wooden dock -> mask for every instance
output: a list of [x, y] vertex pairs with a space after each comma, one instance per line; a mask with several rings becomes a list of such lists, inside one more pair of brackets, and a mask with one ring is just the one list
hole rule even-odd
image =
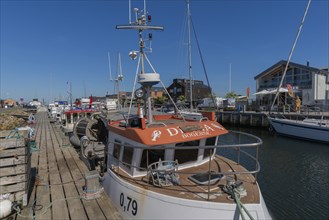
[[114, 206], [110, 198], [103, 192], [100, 198], [87, 200], [83, 198], [84, 193], [83, 188], [85, 184], [85, 174], [88, 170], [87, 166], [81, 161], [77, 152], [69, 143], [67, 139], [56, 125], [50, 123], [46, 112], [39, 112], [35, 115], [37, 123], [34, 126], [36, 133], [36, 138], [37, 150], [32, 153], [31, 158], [31, 175], [30, 194], [27, 206], [22, 208], [19, 214], [17, 213], [10, 216], [10, 219], [103, 219], [123, 219]]
[[[219, 111], [215, 113], [218, 120], [218, 122], [225, 125], [226, 124], [237, 126], [247, 126], [263, 128], [267, 129], [269, 127], [269, 123], [267, 115], [271, 114], [268, 112], [261, 112], [245, 111], [247, 112], [239, 111]], [[325, 120], [329, 118], [329, 112], [317, 113], [318, 112], [310, 113], [311, 112], [299, 114], [301, 113], [283, 113], [273, 112], [272, 114], [281, 116], [282, 117], [289, 119], [298, 120], [302, 120], [308, 117], [312, 118], [321, 119], [323, 116]]]
[[223, 111], [219, 112], [216, 112], [216, 116], [218, 120], [219, 123], [226, 124], [235, 125], [235, 126], [239, 125], [257, 127], [267, 128], [269, 125], [266, 114], [262, 113], [250, 112], [227, 111]]

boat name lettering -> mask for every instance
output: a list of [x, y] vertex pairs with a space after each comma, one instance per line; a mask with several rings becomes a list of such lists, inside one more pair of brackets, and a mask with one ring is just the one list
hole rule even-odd
[[221, 130], [225, 130], [222, 126], [212, 123], [211, 124], [212, 126]]
[[204, 129], [203, 130], [209, 131], [209, 130], [213, 131], [215, 130], [211, 127], [207, 125], [204, 125]]
[[120, 196], [120, 205], [123, 209], [124, 212], [131, 212], [134, 217], [137, 213], [138, 207], [137, 201], [128, 196], [125, 196], [124, 193], [121, 193]]
[[207, 131], [192, 131], [194, 132], [182, 134], [182, 138], [186, 139], [185, 138], [195, 137], [209, 135], [211, 134]]
[[[217, 129], [224, 130], [224, 128], [219, 125], [218, 125], [214, 123], [209, 124], [211, 125], [207, 124], [203, 125], [203, 129], [200, 131], [196, 131], [185, 133], [180, 127], [174, 128], [175, 127], [167, 128], [166, 129], [166, 130], [171, 137], [181, 134], [183, 139], [184, 138], [195, 137], [209, 135], [211, 135], [209, 134]], [[160, 137], [161, 133], [159, 130], [155, 130], [152, 134], [152, 141], [156, 141], [156, 139]]]
[[183, 131], [179, 128], [168, 128], [165, 130], [167, 130], [170, 136], [175, 136], [179, 133], [182, 133], [183, 135]]

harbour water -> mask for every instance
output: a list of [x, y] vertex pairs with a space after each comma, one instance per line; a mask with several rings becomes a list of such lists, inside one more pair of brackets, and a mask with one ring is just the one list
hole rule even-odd
[[[257, 177], [263, 196], [268, 207], [276, 219], [329, 219], [329, 147], [325, 144], [315, 143], [281, 136], [271, 133], [264, 129], [245, 128], [241, 128], [225, 126], [227, 129], [247, 132], [255, 135], [259, 137], [263, 140], [263, 144], [259, 149], [259, 157], [261, 170]], [[230, 152], [224, 152], [226, 155]]]

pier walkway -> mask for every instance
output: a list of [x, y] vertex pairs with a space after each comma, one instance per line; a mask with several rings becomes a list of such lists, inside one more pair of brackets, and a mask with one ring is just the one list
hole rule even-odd
[[88, 169], [85, 164], [81, 161], [77, 152], [69, 143], [67, 139], [56, 125], [50, 123], [46, 112], [39, 112], [36, 115], [37, 122], [34, 126], [36, 133], [36, 142], [38, 150], [33, 152], [31, 158], [31, 164], [32, 180], [30, 197], [27, 206], [23, 208], [19, 214], [12, 215], [10, 219], [104, 219], [122, 219], [112, 202], [104, 192], [102, 194], [100, 198], [87, 200], [83, 198], [83, 187], [85, 184], [85, 180], [84, 176]]

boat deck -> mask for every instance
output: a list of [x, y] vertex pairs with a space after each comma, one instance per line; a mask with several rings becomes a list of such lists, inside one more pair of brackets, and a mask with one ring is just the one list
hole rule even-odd
[[[226, 175], [218, 181], [209, 185], [209, 195], [208, 194], [208, 184], [202, 185], [195, 183], [188, 178], [193, 174], [190, 173], [201, 173], [209, 169], [209, 163], [205, 163], [205, 164], [189, 168], [183, 170], [179, 170], [179, 178], [180, 182], [179, 185], [175, 185], [163, 187], [158, 187], [148, 183], [148, 180], [146, 176], [135, 178], [128, 176], [124, 171], [120, 170], [117, 174], [122, 178], [139, 187], [170, 196], [188, 199], [204, 201], [208, 200], [208, 195], [209, 197], [209, 201], [213, 202], [228, 203], [234, 203], [233, 199], [231, 199], [229, 195], [223, 191], [223, 187], [227, 184], [228, 179], [232, 180], [235, 182], [239, 180], [243, 183], [243, 187], [247, 190], [247, 195], [241, 198], [241, 202], [245, 204], [252, 203], [260, 203], [259, 189], [254, 177], [252, 174], [244, 174]], [[212, 160], [210, 170], [214, 172], [233, 172], [231, 171], [239, 172], [246, 171], [243, 167], [228, 159], [220, 156], [216, 156], [216, 160]]]
[[10, 219], [30, 219], [34, 216], [37, 219], [122, 219], [122, 218], [104, 191], [100, 198], [87, 200], [82, 198], [83, 194], [83, 187], [85, 184], [85, 180], [84, 176], [88, 169], [84, 163], [80, 159], [78, 154], [74, 148], [70, 145], [68, 140], [56, 125], [50, 123], [46, 112], [37, 112], [36, 117], [37, 122], [34, 126], [36, 133], [36, 141], [38, 150], [32, 153], [31, 160], [32, 181], [30, 197], [27, 206], [23, 208], [20, 214], [13, 214]]

